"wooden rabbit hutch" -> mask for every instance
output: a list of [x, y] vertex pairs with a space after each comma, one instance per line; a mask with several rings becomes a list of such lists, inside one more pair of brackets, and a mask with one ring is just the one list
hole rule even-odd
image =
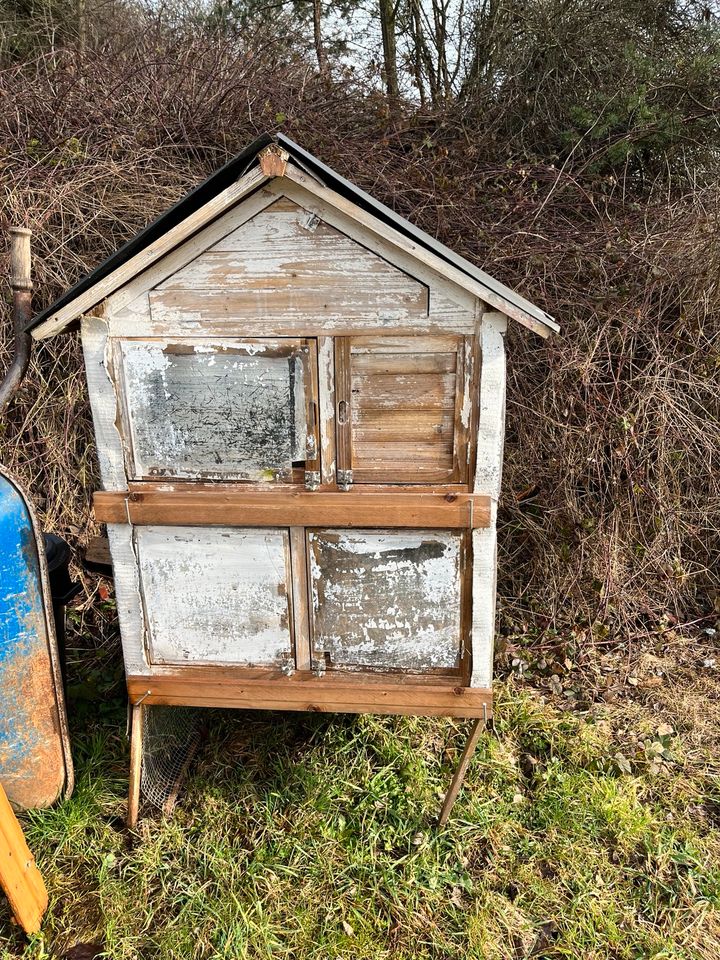
[[33, 336], [45, 338], [80, 323], [102, 482], [93, 502], [97, 520], [107, 523], [133, 722], [131, 816], [137, 803], [137, 771], [143, 704], [435, 715], [476, 718], [475, 729], [491, 714], [495, 595], [496, 511], [501, 482], [505, 380], [504, 335], [508, 316], [544, 336], [559, 328], [546, 314], [372, 199], [284, 136], [261, 137], [32, 322]]

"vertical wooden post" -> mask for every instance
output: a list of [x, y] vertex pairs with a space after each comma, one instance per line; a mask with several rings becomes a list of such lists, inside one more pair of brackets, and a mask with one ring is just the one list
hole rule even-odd
[[141, 779], [144, 706], [140, 705], [131, 705], [129, 791], [127, 817], [127, 827], [133, 830], [137, 823], [139, 806]]
[[308, 597], [308, 583], [306, 537], [305, 527], [290, 527], [290, 562], [291, 568], [295, 666], [297, 670], [306, 671], [311, 668], [311, 648]]
[[482, 316], [480, 331], [482, 358], [476, 471], [473, 492], [489, 495], [491, 499], [491, 513], [489, 527], [473, 530], [473, 577], [471, 643], [472, 655], [471, 687], [490, 687], [492, 682], [495, 623], [497, 542], [496, 529], [497, 503], [500, 497], [504, 441], [506, 376], [504, 338], [507, 326], [507, 317], [499, 313], [487, 313]]

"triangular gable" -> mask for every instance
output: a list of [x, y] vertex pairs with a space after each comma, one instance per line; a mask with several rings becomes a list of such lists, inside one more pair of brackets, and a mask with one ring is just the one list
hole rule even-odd
[[351, 217], [413, 257], [445, 275], [447, 279], [543, 336], [560, 330], [554, 320], [537, 307], [474, 266], [334, 172], [286, 137], [264, 135], [176, 204], [33, 320], [28, 328], [38, 340], [59, 333], [106, 298], [276, 176], [284, 176], [328, 205]]

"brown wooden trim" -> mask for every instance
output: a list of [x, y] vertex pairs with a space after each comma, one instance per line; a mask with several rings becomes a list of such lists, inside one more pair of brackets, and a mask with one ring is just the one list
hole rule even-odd
[[[232, 481], [200, 480], [184, 478], [168, 478], [137, 481], [132, 480], [128, 481], [128, 488], [131, 493], [143, 494], [152, 493], [173, 493], [184, 494], [201, 492], [222, 493], [236, 493], [241, 491], [245, 494], [270, 493], [275, 497], [284, 492], [289, 493], [297, 492], [294, 484], [286, 484], [274, 481]], [[467, 484], [422, 483], [420, 490], [418, 484], [384, 482], [380, 484], [353, 484], [353, 492], [366, 494], [390, 494], [394, 496], [398, 493], [426, 494], [438, 494], [445, 497], [451, 494], [461, 495], [471, 493]]]
[[462, 535], [460, 573], [460, 616], [461, 646], [460, 669], [463, 682], [469, 683], [472, 671], [472, 646], [471, 639], [472, 617], [472, 534], [468, 530]]
[[335, 337], [335, 394], [336, 454], [338, 471], [347, 471], [352, 469], [352, 416], [351, 403], [352, 399], [351, 384], [350, 349], [351, 339], [344, 337]]
[[467, 529], [488, 526], [490, 519], [490, 498], [483, 495], [415, 493], [398, 492], [382, 494], [288, 491], [287, 495], [274, 492], [190, 490], [186, 491], [121, 492], [99, 491], [94, 494], [95, 519], [99, 522], [167, 525], [272, 527], [311, 526], [354, 528], [410, 528]]
[[305, 356], [306, 390], [306, 429], [308, 438], [312, 437], [314, 443], [315, 455], [309, 458], [305, 452], [304, 471], [320, 472], [321, 462], [319, 419], [318, 363], [317, 352], [317, 339], [304, 339], [302, 343], [302, 349], [307, 352]]
[[240, 679], [249, 672], [230, 668], [181, 668], [175, 672], [163, 671], [160, 675], [146, 676], [129, 675], [127, 681], [131, 703], [141, 702], [145, 705], [182, 705], [252, 709], [443, 716], [489, 718], [492, 714], [492, 690], [437, 683], [415, 682], [414, 678], [404, 677], [402, 683], [388, 681], [384, 676], [370, 680], [366, 675], [354, 674], [346, 678], [317, 677], [308, 673], [297, 673], [290, 678], [275, 670], [269, 680], [267, 672], [256, 670], [257, 679]]
[[291, 527], [289, 543], [290, 550], [291, 592], [292, 597], [294, 658], [298, 669], [310, 669], [311, 664], [310, 643], [309, 612], [308, 606], [306, 533], [303, 527]]
[[271, 144], [259, 153], [258, 158], [260, 168], [263, 174], [268, 177], [282, 177], [285, 173], [289, 157], [289, 153], [275, 144]]

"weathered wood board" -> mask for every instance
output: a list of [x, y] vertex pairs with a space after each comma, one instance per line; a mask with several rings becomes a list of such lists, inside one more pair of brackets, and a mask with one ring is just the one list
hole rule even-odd
[[459, 669], [462, 651], [461, 620], [461, 535], [447, 531], [310, 530], [308, 534], [312, 596], [312, 640], [314, 656], [333, 667], [385, 669], [421, 672], [436, 669]]
[[313, 425], [308, 423], [311, 346], [310, 341], [219, 341], [200, 339], [179, 341], [133, 340], [120, 342], [124, 403], [132, 458], [131, 479], [164, 477], [291, 482], [293, 466], [306, 461], [309, 435], [318, 448]]
[[465, 391], [469, 388], [464, 375], [464, 340], [458, 337], [376, 337], [341, 338], [337, 339], [335, 364], [338, 384], [340, 465], [342, 469], [351, 469], [355, 483], [408, 483], [457, 482], [465, 479], [467, 428]]
[[470, 682], [473, 687], [488, 687], [492, 684], [495, 626], [497, 553], [497, 505], [501, 491], [505, 420], [506, 372], [504, 339], [508, 321], [503, 314], [487, 312], [482, 318], [480, 332], [483, 361], [480, 390], [477, 460], [474, 482], [474, 492], [482, 491], [490, 496], [490, 521], [485, 529], [473, 531], [472, 636], [472, 671]]
[[482, 495], [435, 492], [417, 486], [410, 488], [383, 487], [350, 491], [340, 495], [336, 492], [311, 492], [287, 486], [279, 497], [276, 489], [255, 490], [245, 485], [240, 489], [217, 485], [175, 484], [145, 482], [133, 485], [132, 492], [96, 492], [93, 501], [96, 521], [113, 524], [213, 526], [249, 526], [262, 527], [315, 526], [349, 528], [406, 528], [471, 529], [488, 525], [490, 513], [490, 498]]
[[459, 684], [457, 677], [434, 674], [408, 676], [402, 672], [382, 672], [328, 671], [321, 678], [307, 671], [288, 676], [278, 670], [269, 670], [214, 666], [206, 668], [190, 666], [156, 668], [152, 676], [128, 674], [128, 690], [132, 703], [142, 700], [144, 705], [186, 705], [248, 709], [395, 714], [425, 716], [492, 717], [492, 693], [490, 689], [472, 688]]
[[178, 312], [195, 322], [247, 321], [282, 315], [285, 319], [315, 317], [351, 319], [370, 315], [390, 317], [395, 320], [428, 317], [428, 291], [425, 285], [369, 251], [294, 202], [283, 197], [211, 247], [159, 285], [150, 294], [150, 307], [154, 322], [167, 323], [168, 316]]
[[146, 526], [135, 528], [134, 535], [147, 628], [150, 663], [158, 664], [205, 663], [229, 663], [249, 665], [279, 665], [292, 655], [291, 596], [289, 561], [289, 535], [287, 530]]

